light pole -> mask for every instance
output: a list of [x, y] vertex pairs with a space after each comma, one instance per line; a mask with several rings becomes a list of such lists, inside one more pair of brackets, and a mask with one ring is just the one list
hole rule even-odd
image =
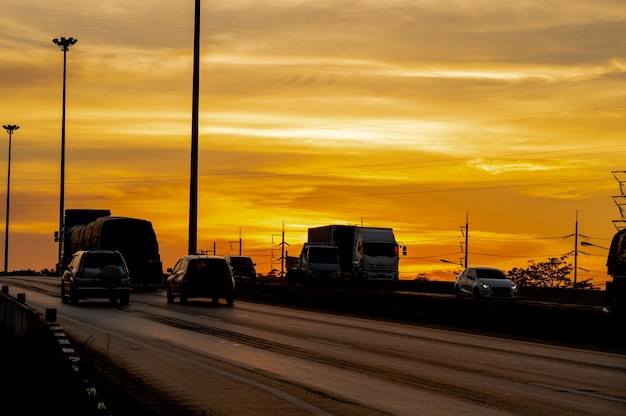
[[8, 257], [9, 235], [9, 220], [10, 198], [10, 178], [11, 156], [11, 151], [12, 135], [15, 130], [19, 129], [19, 126], [15, 125], [3, 125], [3, 128], [6, 129], [9, 135], [8, 165], [7, 186], [6, 211], [5, 239], [4, 262], [4, 273], [6, 274], [8, 271]]
[[62, 37], [53, 39], [53, 43], [59, 47], [63, 53], [63, 87], [62, 112], [61, 152], [60, 185], [60, 211], [59, 216], [58, 245], [58, 259], [57, 272], [61, 273], [61, 257], [63, 241], [64, 221], [64, 195], [65, 173], [65, 125], [66, 103], [66, 55], [69, 48], [77, 42], [77, 39], [71, 37], [69, 38]]
[[188, 254], [197, 254], [197, 235], [198, 191], [198, 154], [199, 150], [198, 137], [199, 86], [200, 62], [200, 28], [201, 0], [195, 0], [194, 28], [194, 48], [192, 90], [192, 117], [191, 140], [190, 177], [190, 192], [189, 215], [188, 246]]

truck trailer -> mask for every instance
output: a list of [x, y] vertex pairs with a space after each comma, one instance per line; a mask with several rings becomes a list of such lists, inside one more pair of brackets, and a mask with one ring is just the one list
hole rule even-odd
[[117, 250], [122, 254], [128, 266], [131, 283], [131, 287], [145, 289], [163, 287], [163, 270], [156, 235], [150, 221], [127, 217], [111, 216], [110, 210], [69, 209], [65, 211], [65, 220], [61, 250], [61, 263], [59, 268], [61, 273], [67, 266], [73, 254], [80, 250]]
[[339, 251], [341, 272], [343, 276], [352, 279], [375, 280], [383, 280], [394, 281], [398, 279], [399, 247], [391, 228], [368, 227], [349, 225], [329, 225], [308, 229], [308, 243], [321, 244], [330, 244], [336, 246]]

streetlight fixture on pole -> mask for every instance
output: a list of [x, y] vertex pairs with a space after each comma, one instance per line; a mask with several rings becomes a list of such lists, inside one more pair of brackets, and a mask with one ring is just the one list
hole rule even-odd
[[588, 247], [587, 246], [597, 247], [602, 249], [609, 250], [609, 248], [597, 245], [589, 242], [583, 241], [579, 243], [581, 244], [580, 245]]
[[11, 151], [12, 135], [15, 130], [19, 129], [19, 126], [15, 125], [3, 125], [3, 128], [6, 129], [9, 135], [8, 165], [7, 186], [6, 211], [5, 239], [4, 262], [4, 273], [6, 274], [8, 271], [8, 258], [9, 236], [9, 220], [10, 198], [10, 178], [11, 156]]
[[[450, 261], [446, 259], [440, 259], [440, 262], [445, 263], [452, 264], [456, 265], [457, 263]], [[463, 268], [463, 264], [461, 260], [463, 259], [460, 259], [458, 264], [459, 264], [461, 268]]]
[[58, 241], [59, 245], [58, 250], [58, 259], [57, 272], [61, 273], [61, 253], [63, 241], [64, 217], [64, 196], [65, 174], [65, 125], [66, 103], [66, 55], [72, 45], [76, 43], [77, 39], [71, 37], [69, 38], [62, 37], [53, 39], [53, 43], [57, 45], [63, 53], [63, 88], [62, 111], [61, 153], [60, 192], [60, 207], [59, 220]]

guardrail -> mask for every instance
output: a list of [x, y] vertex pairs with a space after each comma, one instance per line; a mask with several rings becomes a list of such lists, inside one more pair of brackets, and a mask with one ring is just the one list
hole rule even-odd
[[273, 285], [239, 285], [237, 297], [264, 303], [290, 305], [300, 307], [395, 319], [497, 333], [514, 336], [524, 336], [561, 342], [571, 342], [581, 344], [626, 349], [626, 322], [619, 317], [605, 312], [602, 306], [600, 291], [576, 291], [586, 292], [590, 299], [579, 299], [573, 304], [563, 300], [574, 300], [575, 290], [567, 291], [559, 290], [537, 293], [520, 289], [520, 297], [516, 303], [503, 300], [492, 300], [476, 301], [472, 299], [455, 300], [451, 283], [431, 286], [418, 282], [412, 283], [396, 282], [385, 289], [372, 284], [362, 285], [356, 289], [341, 285], [299, 286]]

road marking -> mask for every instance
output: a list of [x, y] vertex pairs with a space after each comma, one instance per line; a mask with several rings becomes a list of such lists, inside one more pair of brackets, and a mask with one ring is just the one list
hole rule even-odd
[[596, 398], [603, 400], [612, 401], [622, 403], [626, 403], [626, 399], [603, 395], [588, 391], [572, 389], [556, 386], [540, 383], [530, 383], [530, 385], [546, 388], [560, 392], [577, 394], [591, 397]]
[[221, 319], [208, 316], [204, 315], [195, 315], [200, 318], [213, 321], [222, 322], [224, 321]]
[[344, 348], [352, 348], [352, 347], [348, 345], [331, 342], [315, 338], [308, 338], [309, 342], [310, 341], [316, 342], [328, 345], [333, 346]]

